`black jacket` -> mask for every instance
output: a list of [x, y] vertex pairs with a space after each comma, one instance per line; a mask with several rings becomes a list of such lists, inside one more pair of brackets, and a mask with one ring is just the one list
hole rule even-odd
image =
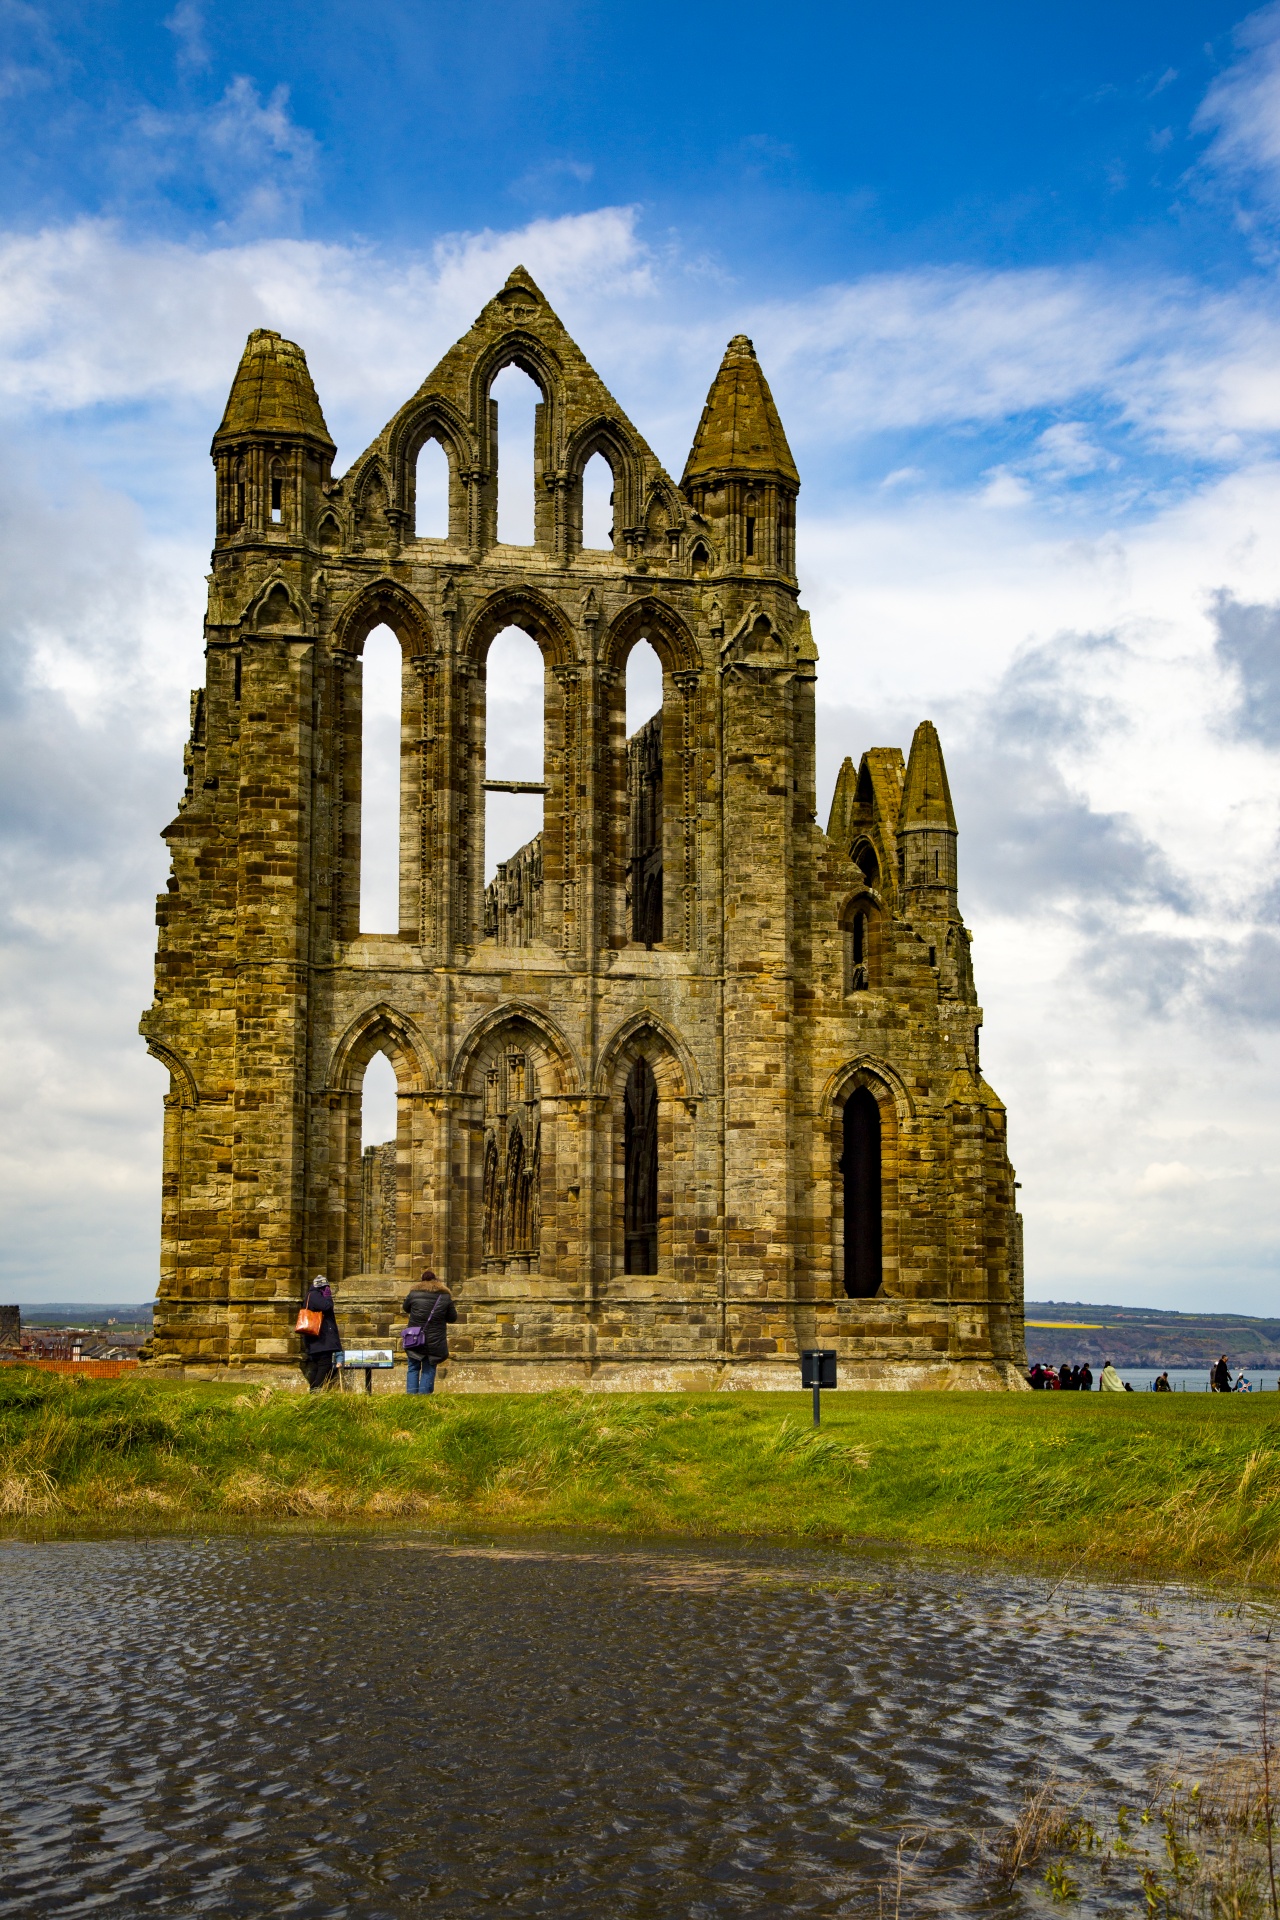
[[[449, 1358], [447, 1325], [457, 1322], [456, 1308], [447, 1290], [414, 1287], [406, 1296], [403, 1305], [409, 1325], [426, 1327], [426, 1356], [431, 1363], [436, 1364]], [[409, 1349], [421, 1353], [423, 1349]]]
[[313, 1335], [304, 1333], [302, 1337], [308, 1356], [341, 1351], [342, 1343], [337, 1326], [331, 1290], [327, 1286], [313, 1287], [309, 1290], [305, 1304], [308, 1310], [322, 1313], [322, 1323], [319, 1333]]

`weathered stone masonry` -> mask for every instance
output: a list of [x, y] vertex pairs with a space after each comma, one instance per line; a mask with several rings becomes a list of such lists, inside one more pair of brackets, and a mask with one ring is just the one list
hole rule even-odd
[[[713, 384], [680, 485], [673, 483], [521, 269], [342, 479], [302, 350], [269, 331], [250, 336], [213, 449], [218, 498], [204, 688], [193, 696], [186, 793], [167, 832], [173, 875], [159, 901], [156, 997], [141, 1030], [170, 1075], [165, 1132], [162, 1265], [152, 1354], [159, 1364], [261, 1370], [295, 1365], [294, 1319], [306, 1275], [329, 1274], [349, 1342], [393, 1336], [404, 1285], [427, 1262], [450, 1278], [459, 1306], [449, 1387], [794, 1386], [798, 1347], [838, 1347], [842, 1384], [1016, 1386], [1023, 1353], [1020, 1230], [1002, 1106], [978, 1071], [979, 1010], [956, 892], [956, 826], [936, 731], [844, 763], [826, 833], [815, 823], [814, 646], [794, 572], [797, 471], [751, 342], [734, 338]], [[485, 658], [494, 635], [512, 624], [533, 636], [546, 662], [544, 827], [485, 895]], [[384, 623], [402, 645], [400, 932], [360, 932], [361, 648]], [[497, 544], [494, 376], [513, 362], [537, 382], [535, 545]], [[394, 1168], [361, 1160], [360, 1100], [365, 1065], [381, 1049], [399, 1082]], [[448, 537], [415, 534], [415, 463], [428, 438], [443, 446], [451, 475]], [[625, 661], [644, 637], [663, 664], [662, 718], [627, 743]], [[582, 548], [582, 473], [599, 451], [615, 477], [613, 550]]]

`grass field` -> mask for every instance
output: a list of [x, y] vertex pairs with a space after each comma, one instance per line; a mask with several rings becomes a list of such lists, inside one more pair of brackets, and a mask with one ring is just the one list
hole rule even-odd
[[809, 1396], [793, 1393], [676, 1395], [324, 1396], [136, 1380], [91, 1383], [14, 1367], [0, 1372], [0, 1526], [22, 1534], [185, 1529], [287, 1520], [595, 1530], [700, 1537], [735, 1535], [780, 1542], [861, 1540], [1280, 1586], [1280, 1396], [844, 1394], [825, 1395], [822, 1430], [812, 1433]]

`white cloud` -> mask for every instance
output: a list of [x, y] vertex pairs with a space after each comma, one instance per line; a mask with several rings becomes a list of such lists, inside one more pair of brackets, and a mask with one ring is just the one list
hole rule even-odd
[[[281, 234], [294, 228], [316, 169], [320, 149], [313, 135], [290, 117], [288, 86], [278, 84], [264, 102], [250, 78], [237, 75], [214, 106], [175, 114], [148, 109], [136, 119], [134, 143], [126, 142], [123, 154], [145, 170], [148, 161], [157, 181], [192, 176], [201, 182], [220, 215], [215, 225], [223, 232]], [[197, 47], [188, 15], [183, 46], [189, 58]]]
[[1066, 421], [1053, 424], [1038, 436], [1034, 452], [1026, 464], [1030, 470], [1042, 472], [1050, 480], [1074, 479], [1103, 469], [1114, 470], [1121, 463], [1100, 446], [1087, 425], [1079, 421]]
[[210, 55], [204, 36], [204, 24], [203, 9], [197, 0], [180, 0], [174, 10], [164, 21], [164, 27], [174, 35], [178, 49], [177, 59], [180, 70], [187, 72], [202, 71], [210, 65]]
[[1252, 14], [1237, 28], [1235, 37], [1242, 56], [1212, 84], [1193, 122], [1198, 131], [1214, 131], [1205, 159], [1207, 164], [1232, 177], [1260, 177], [1273, 191], [1280, 182], [1280, 5], [1272, 4]]
[[[819, 644], [822, 764], [827, 794], [841, 753], [897, 742], [927, 713], [942, 726], [961, 814], [964, 899], [975, 928], [988, 1072], [1008, 1103], [1027, 1210], [1031, 1290], [1070, 1297], [1197, 1300], [1261, 1306], [1273, 1264], [1280, 1121], [1265, 892], [1276, 881], [1277, 769], [1264, 656], [1280, 591], [1280, 470], [1270, 438], [1280, 427], [1280, 331], [1265, 284], [1231, 294], [1095, 272], [885, 274], [798, 300], [757, 305], [646, 246], [633, 209], [611, 208], [504, 232], [451, 235], [416, 256], [305, 242], [143, 246], [96, 222], [0, 239], [0, 403], [32, 446], [52, 426], [90, 462], [118, 468], [122, 409], [143, 477], [158, 447], [183, 462], [178, 498], [204, 499], [208, 436], [248, 329], [271, 324], [304, 343], [344, 459], [377, 431], [520, 260], [536, 275], [632, 417], [676, 471], [728, 334], [753, 333], [802, 464], [801, 573]], [[65, 1251], [91, 1245], [95, 1221], [114, 1221], [110, 1292], [141, 1295], [153, 1279], [160, 1076], [133, 1033], [149, 989], [151, 895], [163, 869], [156, 833], [177, 799], [188, 686], [197, 680], [206, 523], [180, 524], [167, 546], [120, 495], [66, 481], [60, 508], [42, 507], [35, 463], [14, 480], [4, 634], [13, 775], [0, 838], [11, 910], [3, 932], [4, 1129], [12, 1258], [49, 1294], [84, 1291]], [[915, 459], [854, 485], [868, 435], [911, 434]], [[977, 479], [939, 484], [958, 443]], [[1250, 673], [1253, 732], [1240, 718], [1244, 673]], [[1151, 1172], [1177, 1164], [1198, 1177], [1182, 1185]], [[1146, 463], [1140, 485], [1128, 481], [1134, 444]]]

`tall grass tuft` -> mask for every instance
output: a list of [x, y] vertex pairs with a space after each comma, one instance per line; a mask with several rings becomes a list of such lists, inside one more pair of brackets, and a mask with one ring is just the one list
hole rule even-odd
[[489, 1523], [830, 1541], [871, 1540], [1053, 1560], [1059, 1566], [1192, 1574], [1280, 1585], [1280, 1401], [1254, 1396], [1102, 1396], [838, 1393], [827, 1398], [821, 1430], [809, 1428], [802, 1392], [639, 1395], [569, 1391], [543, 1394], [327, 1395], [137, 1378], [97, 1382], [12, 1366], [0, 1370], [0, 1524], [68, 1529], [111, 1517], [160, 1526], [301, 1517], [361, 1520], [413, 1517], [452, 1525]]

